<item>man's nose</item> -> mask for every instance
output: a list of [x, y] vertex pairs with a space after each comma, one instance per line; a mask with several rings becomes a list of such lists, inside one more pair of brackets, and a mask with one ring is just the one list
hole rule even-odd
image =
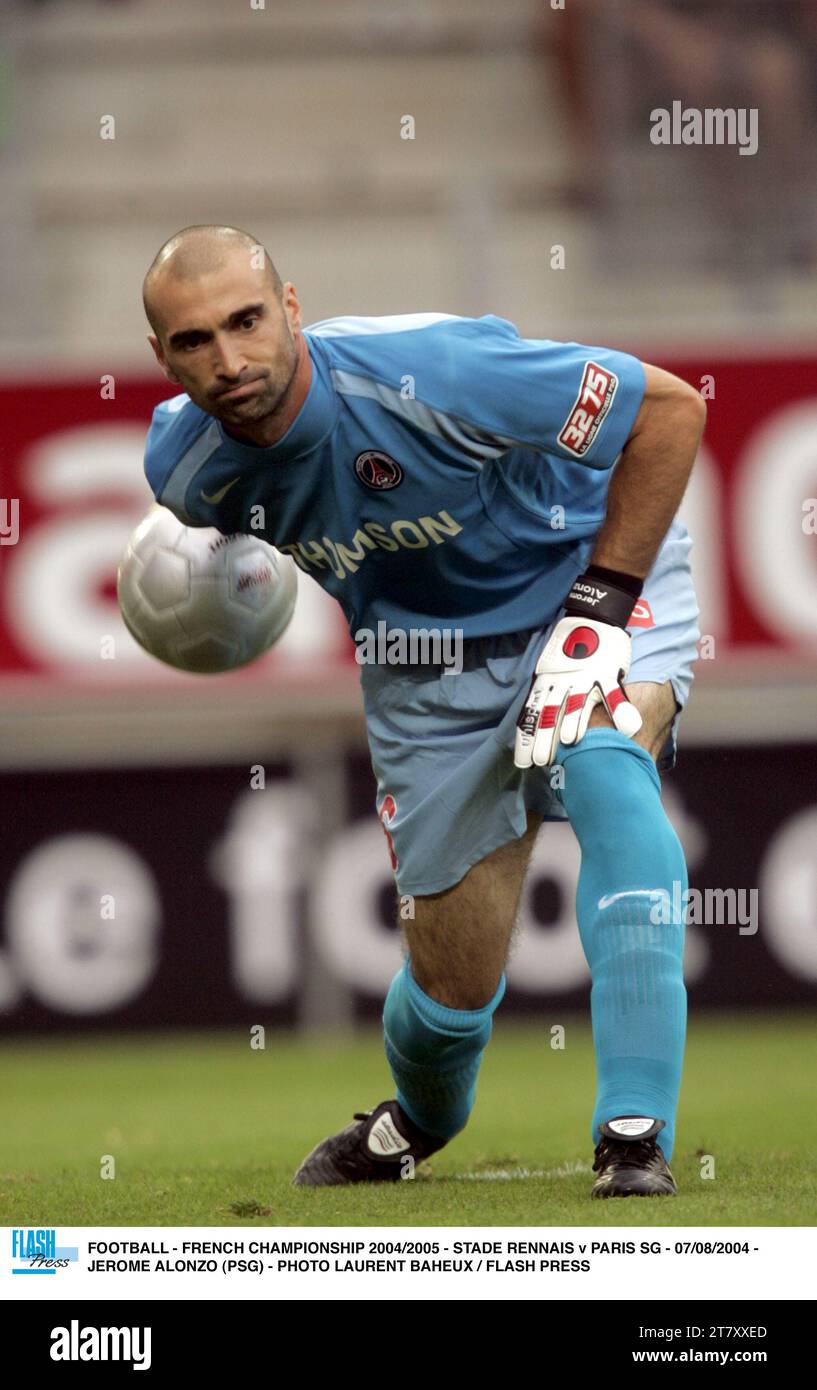
[[227, 340], [216, 340], [214, 345], [215, 365], [216, 375], [224, 379], [231, 380], [239, 378], [246, 364], [246, 358], [237, 345]]

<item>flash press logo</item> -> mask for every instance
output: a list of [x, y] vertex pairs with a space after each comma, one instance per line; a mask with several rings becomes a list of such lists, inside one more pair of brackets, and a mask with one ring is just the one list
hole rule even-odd
[[114, 1361], [131, 1362], [134, 1371], [150, 1369], [151, 1364], [151, 1328], [124, 1327], [118, 1328], [85, 1326], [80, 1328], [78, 1320], [73, 1319], [68, 1327], [60, 1326], [54, 1327], [51, 1332], [50, 1358], [55, 1361]]
[[12, 1275], [54, 1275], [58, 1270], [66, 1267], [70, 1262], [78, 1260], [78, 1247], [56, 1247], [56, 1230], [52, 1228], [14, 1228], [11, 1233], [12, 1237]]

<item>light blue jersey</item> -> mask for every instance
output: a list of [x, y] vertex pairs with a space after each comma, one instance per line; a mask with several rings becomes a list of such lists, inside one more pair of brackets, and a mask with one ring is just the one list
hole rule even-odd
[[604, 517], [610, 472], [629, 436], [646, 388], [643, 366], [635, 356], [605, 348], [521, 338], [513, 324], [494, 315], [472, 318], [426, 312], [392, 317], [340, 317], [317, 323], [303, 330], [314, 372], [305, 403], [282, 439], [268, 448], [241, 443], [183, 394], [157, 406], [147, 439], [145, 469], [153, 494], [186, 524], [259, 534], [291, 557], [341, 603], [353, 636], [361, 628], [375, 630], [382, 619], [392, 629], [455, 626], [466, 638], [521, 631], [550, 620], [586, 563]]

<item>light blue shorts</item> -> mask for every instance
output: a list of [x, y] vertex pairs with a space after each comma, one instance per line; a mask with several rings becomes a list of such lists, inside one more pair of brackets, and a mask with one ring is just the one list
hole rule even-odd
[[[566, 814], [550, 784], [547, 768], [517, 769], [513, 760], [517, 718], [530, 687], [534, 668], [560, 608], [546, 624], [517, 633], [464, 640], [462, 672], [448, 675], [442, 665], [363, 665], [361, 676], [370, 753], [377, 784], [376, 806], [387, 834], [398, 893], [420, 896], [440, 892], [458, 882], [472, 865], [503, 844], [525, 833], [529, 809], [549, 820], [565, 820]], [[644, 585], [640, 618], [650, 626], [631, 625], [632, 661], [627, 681], [671, 682], [679, 709], [657, 767], [663, 772], [675, 764], [677, 721], [688, 696], [699, 637], [697, 603], [689, 565], [691, 542], [684, 526], [674, 521]]]

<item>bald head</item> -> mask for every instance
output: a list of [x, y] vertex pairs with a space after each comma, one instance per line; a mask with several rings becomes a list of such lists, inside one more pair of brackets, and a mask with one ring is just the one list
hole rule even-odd
[[178, 232], [162, 245], [148, 270], [143, 283], [143, 302], [146, 315], [155, 334], [161, 339], [164, 325], [162, 308], [163, 288], [172, 282], [194, 282], [205, 276], [217, 274], [238, 251], [246, 255], [248, 269], [265, 271], [264, 278], [280, 301], [282, 293], [282, 281], [268, 253], [256, 238], [244, 230], [230, 226], [202, 224], [190, 226]]
[[195, 225], [176, 233], [160, 248], [142, 284], [144, 307], [152, 328], [147, 340], [166, 378], [182, 388], [197, 407], [216, 418], [238, 439], [264, 447], [279, 437], [305, 398], [311, 379], [311, 359], [301, 327], [301, 310], [294, 284], [282, 281], [264, 247], [248, 232], [231, 226]]

